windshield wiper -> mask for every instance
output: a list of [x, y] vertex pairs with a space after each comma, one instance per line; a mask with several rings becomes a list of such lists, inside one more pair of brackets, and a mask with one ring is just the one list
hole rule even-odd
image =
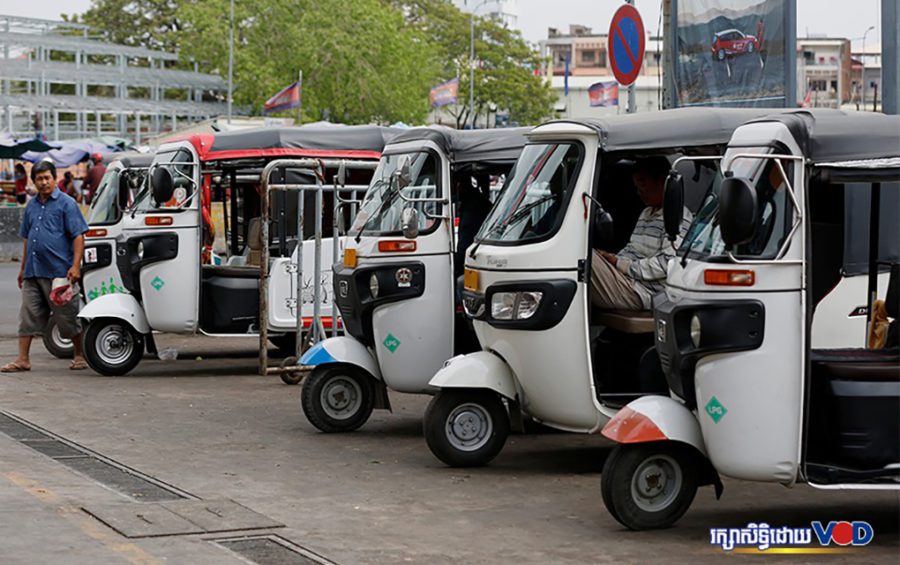
[[478, 247], [491, 235], [499, 230], [507, 227], [522, 217], [527, 212], [539, 205], [549, 200], [557, 198], [557, 195], [551, 194], [535, 201], [518, 210], [502, 222], [497, 224], [491, 228], [480, 238], [475, 239], [475, 246], [469, 254], [470, 258], [474, 258]]

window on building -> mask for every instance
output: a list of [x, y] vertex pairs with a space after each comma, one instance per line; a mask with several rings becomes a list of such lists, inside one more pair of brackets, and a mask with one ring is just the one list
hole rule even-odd
[[588, 65], [592, 66], [596, 61], [597, 57], [596, 55], [596, 51], [592, 50], [583, 50], [581, 53], [581, 62]]

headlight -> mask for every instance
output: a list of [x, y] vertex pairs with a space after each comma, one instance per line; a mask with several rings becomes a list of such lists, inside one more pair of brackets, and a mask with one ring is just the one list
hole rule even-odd
[[498, 320], [523, 320], [531, 318], [536, 312], [540, 304], [543, 293], [538, 291], [523, 291], [519, 292], [498, 292], [493, 294], [491, 298], [491, 318]]
[[690, 332], [691, 340], [695, 348], [699, 348], [701, 339], [701, 323], [699, 317], [695, 313], [690, 320]]
[[379, 285], [377, 276], [374, 272], [370, 277], [369, 283], [369, 287], [371, 295], [373, 299], [377, 299], [379, 292]]
[[516, 315], [516, 319], [522, 320], [530, 318], [535, 314], [542, 298], [542, 292], [521, 292], [517, 302]]
[[491, 302], [491, 317], [496, 320], [512, 320], [514, 315], [516, 298], [518, 293], [512, 292], [499, 292], [492, 295]]
[[144, 246], [142, 241], [139, 241], [136, 249], [137, 255], [139, 260], [142, 260], [144, 255]]

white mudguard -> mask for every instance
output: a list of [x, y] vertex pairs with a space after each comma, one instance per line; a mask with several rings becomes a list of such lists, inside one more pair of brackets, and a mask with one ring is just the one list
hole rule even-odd
[[141, 334], [147, 334], [151, 332], [143, 307], [132, 294], [109, 294], [97, 298], [88, 303], [79, 313], [78, 317], [87, 320], [98, 318], [115, 318], [125, 321]]
[[351, 337], [341, 336], [326, 339], [310, 347], [301, 357], [299, 365], [315, 366], [327, 364], [341, 363], [353, 365], [361, 368], [378, 380], [383, 380], [377, 361], [369, 350], [362, 343]]
[[436, 389], [461, 388], [489, 389], [511, 400], [516, 400], [516, 392], [515, 379], [511, 370], [505, 361], [493, 353], [485, 350], [473, 353], [457, 356], [448, 360], [429, 382], [429, 387]]
[[675, 441], [685, 443], [695, 447], [705, 458], [707, 454], [699, 423], [695, 415], [681, 403], [669, 397], [659, 396], [646, 396], [633, 401], [619, 411], [603, 428], [602, 435], [618, 443], [639, 443], [657, 441]]

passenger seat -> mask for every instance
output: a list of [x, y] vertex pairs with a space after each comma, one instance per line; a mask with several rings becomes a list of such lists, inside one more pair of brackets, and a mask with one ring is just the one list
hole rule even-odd
[[617, 310], [596, 310], [592, 319], [592, 323], [601, 325], [624, 333], [633, 334], [652, 333], [654, 330], [654, 319], [651, 311]]

